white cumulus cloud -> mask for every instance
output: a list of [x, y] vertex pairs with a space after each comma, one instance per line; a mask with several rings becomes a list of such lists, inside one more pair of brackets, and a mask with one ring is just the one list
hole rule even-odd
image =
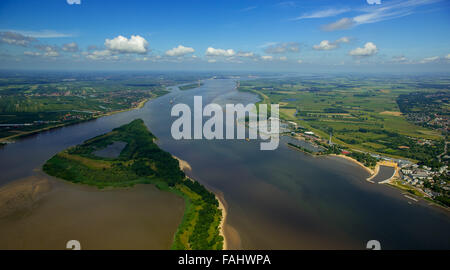
[[392, 58], [392, 62], [397, 63], [408, 63], [409, 61], [405, 56], [401, 55], [397, 56], [393, 56]]
[[351, 56], [362, 57], [371, 56], [377, 53], [378, 51], [378, 49], [375, 44], [371, 42], [366, 42], [363, 48], [359, 47], [355, 49], [350, 51], [349, 53]]
[[261, 59], [265, 61], [269, 61], [273, 60], [273, 56], [265, 55], [260, 57], [262, 58]]
[[34, 47], [43, 52], [42, 55], [44, 57], [56, 57], [60, 56], [59, 51], [58, 53], [59, 49], [57, 46], [47, 45], [37, 45]]
[[347, 37], [343, 37], [335, 41], [335, 43], [346, 43], [350, 42], [350, 39]]
[[75, 42], [71, 42], [73, 43], [68, 43], [63, 45], [62, 50], [66, 52], [77, 52], [79, 49], [78, 44]]
[[241, 57], [251, 58], [255, 57], [255, 54], [252, 52], [238, 52], [236, 55], [236, 56]]
[[95, 51], [87, 53], [85, 53], [87, 58], [91, 60], [106, 60], [113, 59], [117, 58], [117, 56], [113, 56], [110, 50], [95, 50]]
[[380, 5], [381, 4], [381, 0], [367, 0], [367, 3], [370, 5], [375, 5], [373, 4]]
[[79, 5], [81, 4], [81, 0], [67, 0], [67, 3], [70, 5], [76, 4]]
[[182, 45], [179, 45], [179, 46], [166, 51], [165, 54], [168, 56], [182, 56], [195, 52], [195, 50], [194, 49], [190, 47], [186, 47]]
[[7, 32], [0, 32], [0, 43], [4, 43], [12, 45], [24, 46], [24, 47], [28, 46], [31, 42], [35, 41], [35, 39], [31, 37], [23, 35], [19, 33], [6, 31]]
[[41, 53], [37, 52], [30, 51], [26, 51], [25, 50], [24, 55], [29, 56], [33, 56], [33, 57], [37, 56], [41, 56]]
[[439, 60], [440, 58], [438, 56], [434, 56], [432, 57], [428, 57], [421, 60], [420, 63], [424, 64], [427, 63], [435, 62]]
[[142, 37], [138, 35], [132, 35], [129, 39], [120, 35], [112, 39], [106, 39], [104, 44], [106, 48], [112, 52], [119, 53], [130, 53], [143, 54], [147, 53], [148, 42]]
[[337, 48], [337, 44], [329, 42], [328, 40], [323, 40], [318, 45], [314, 45], [313, 48], [316, 50], [331, 50]]
[[228, 57], [233, 56], [235, 55], [235, 51], [232, 49], [226, 49], [228, 50], [222, 49], [217, 49], [212, 47], [208, 47], [205, 53], [207, 57], [208, 56], [223, 56]]
[[318, 50], [332, 50], [338, 48], [340, 43], [346, 43], [350, 42], [350, 39], [347, 37], [342, 37], [333, 42], [326, 40], [321, 41], [318, 45], [314, 45], [313, 48], [313, 49]]
[[300, 48], [300, 44], [296, 42], [285, 42], [283, 43], [279, 43], [271, 45], [263, 50], [268, 54], [275, 54], [292, 53], [299, 52]]

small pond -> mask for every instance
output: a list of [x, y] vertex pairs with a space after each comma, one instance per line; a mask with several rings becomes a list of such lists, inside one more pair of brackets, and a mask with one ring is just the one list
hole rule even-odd
[[118, 141], [113, 142], [113, 143], [102, 149], [94, 151], [93, 154], [100, 157], [107, 158], [117, 158], [120, 154], [127, 144], [126, 142]]

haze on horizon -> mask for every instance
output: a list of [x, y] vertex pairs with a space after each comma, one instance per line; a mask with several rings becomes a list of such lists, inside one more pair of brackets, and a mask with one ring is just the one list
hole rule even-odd
[[277, 71], [310, 72], [360, 71], [365, 72], [448, 72], [450, 65], [450, 2], [443, 0], [356, 0], [342, 1], [320, 0], [290, 1], [211, 1], [205, 2], [171, 1], [146, 2], [135, 0], [128, 1], [70, 0], [37, 1], [25, 0], [5, 0], [0, 3], [0, 70], [12, 70], [190, 70]]

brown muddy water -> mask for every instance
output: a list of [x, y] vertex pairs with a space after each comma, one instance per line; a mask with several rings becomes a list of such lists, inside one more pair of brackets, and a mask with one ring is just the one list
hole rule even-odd
[[171, 193], [158, 190], [152, 185], [138, 185], [134, 188], [122, 189], [100, 190], [94, 187], [76, 185], [49, 177], [40, 172], [35, 175], [15, 182], [0, 189], [0, 249], [65, 249], [67, 241], [76, 240], [80, 242], [82, 249], [169, 249], [172, 242], [172, 238], [182, 217], [184, 209], [184, 203], [183, 199]]
[[[136, 118], [142, 118], [156, 137], [161, 148], [189, 163], [192, 170], [187, 174], [222, 196], [227, 209], [227, 218], [225, 228], [229, 248], [258, 249], [365, 249], [368, 240], [379, 240], [383, 249], [450, 249], [450, 212], [421, 201], [415, 202], [405, 197], [402, 192], [384, 185], [370, 183], [365, 180], [369, 175], [364, 169], [349, 161], [334, 157], [315, 158], [289, 148], [284, 138], [276, 151], [259, 151], [259, 141], [231, 140], [174, 140], [170, 134], [171, 124], [176, 119], [170, 116], [171, 104], [184, 103], [192, 106], [194, 95], [202, 95], [204, 103], [240, 103], [247, 104], [258, 100], [253, 94], [236, 92], [234, 80], [205, 80], [203, 87], [187, 91], [180, 91], [174, 88], [170, 94], [148, 102], [142, 109], [116, 114], [93, 121], [42, 133], [5, 146], [0, 151], [0, 187], [9, 183], [15, 184], [20, 179], [36, 175], [35, 169], [40, 167], [54, 154], [68, 147], [111, 130]], [[65, 241], [79, 237], [83, 248], [168, 248], [182, 214], [182, 201], [173, 195], [157, 191], [150, 186], [140, 186], [130, 190], [99, 191], [55, 180], [50, 195], [44, 195], [39, 203], [27, 214], [14, 220], [0, 221], [0, 247], [35, 248], [46, 248], [49, 244], [48, 236], [52, 236], [55, 248], [64, 248]]]

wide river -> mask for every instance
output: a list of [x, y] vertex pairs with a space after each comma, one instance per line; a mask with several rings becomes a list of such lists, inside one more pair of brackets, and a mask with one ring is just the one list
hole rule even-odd
[[[203, 87], [182, 92], [173, 86], [171, 93], [149, 102], [142, 108], [101, 118], [93, 121], [57, 129], [26, 138], [0, 149], [0, 186], [41, 173], [35, 171], [50, 157], [61, 150], [103, 133], [137, 118], [142, 118], [151, 131], [159, 138], [158, 144], [165, 150], [188, 162], [193, 169], [188, 174], [224, 198], [228, 212], [225, 229], [229, 248], [258, 249], [365, 249], [368, 240], [379, 240], [383, 249], [450, 249], [450, 217], [449, 212], [422, 201], [413, 201], [397, 190], [384, 185], [370, 183], [364, 180], [369, 176], [364, 169], [349, 161], [335, 157], [314, 158], [287, 147], [283, 140], [276, 151], [259, 151], [259, 141], [231, 140], [174, 140], [169, 131], [175, 118], [170, 116], [171, 104], [184, 103], [192, 106], [194, 94], [203, 96], [203, 103], [251, 103], [258, 100], [253, 94], [236, 92], [234, 80], [205, 80]], [[161, 205], [167, 205], [169, 201], [176, 201], [168, 209], [177, 213], [172, 216], [166, 216], [163, 222], [175, 224], [162, 233], [168, 240], [160, 239], [160, 243], [150, 247], [167, 247], [170, 243], [170, 233], [174, 232], [181, 216], [183, 203], [175, 198], [163, 197]], [[134, 216], [126, 211], [110, 212], [102, 218], [110, 218], [115, 215], [114, 222], [120, 222], [122, 217], [132, 227]], [[64, 212], [77, 214], [90, 206], [77, 207], [69, 203]], [[104, 229], [98, 226], [85, 229], [93, 232], [83, 237], [93, 237]], [[142, 203], [137, 200], [133, 205], [137, 216], [141, 216], [139, 208]], [[80, 189], [77, 185], [65, 185], [57, 190]], [[43, 222], [34, 224], [36, 232], [48, 225]], [[109, 202], [108, 198], [95, 200], [90, 198], [95, 203], [100, 204]], [[87, 222], [96, 215], [91, 213], [83, 215]], [[46, 216], [51, 216], [51, 207], [47, 206]], [[126, 239], [126, 233], [137, 234], [130, 231], [121, 232]], [[124, 204], [130, 202], [130, 198], [123, 198]], [[128, 192], [135, 192], [143, 187], [140, 186]], [[145, 212], [157, 211], [149, 208]], [[150, 195], [158, 192], [147, 191]], [[135, 195], [142, 197], [142, 192]]]

